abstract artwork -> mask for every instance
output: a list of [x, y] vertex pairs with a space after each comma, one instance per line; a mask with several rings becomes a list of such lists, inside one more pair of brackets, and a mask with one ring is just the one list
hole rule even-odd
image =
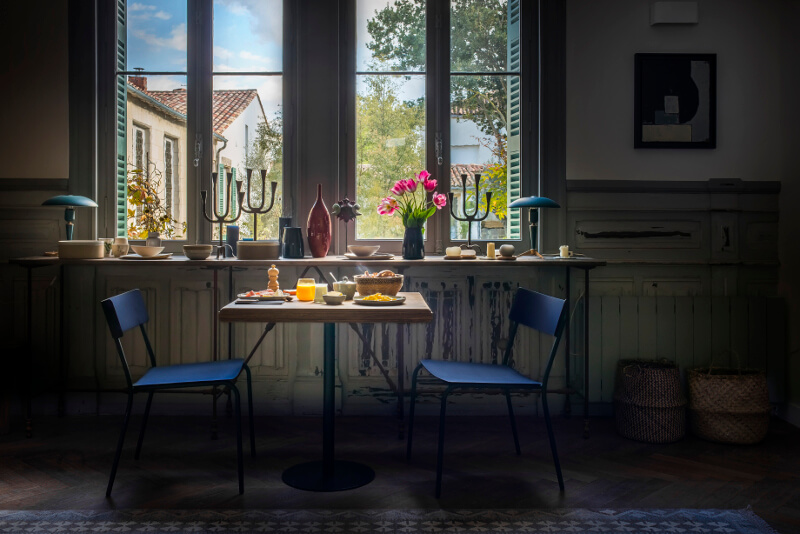
[[635, 73], [634, 148], [716, 148], [716, 54], [657, 54], [641, 53], [635, 55]]

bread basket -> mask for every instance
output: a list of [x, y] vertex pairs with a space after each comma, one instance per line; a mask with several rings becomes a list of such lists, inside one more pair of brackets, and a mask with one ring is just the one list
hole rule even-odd
[[380, 293], [384, 295], [395, 296], [401, 290], [405, 276], [397, 274], [393, 276], [377, 277], [371, 277], [364, 275], [355, 275], [356, 289], [359, 295], [364, 296]]

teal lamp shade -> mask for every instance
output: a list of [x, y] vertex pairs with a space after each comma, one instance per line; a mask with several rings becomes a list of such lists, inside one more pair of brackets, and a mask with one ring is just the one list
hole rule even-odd
[[99, 207], [92, 199], [79, 195], [59, 195], [46, 200], [41, 204], [44, 206], [65, 206], [66, 236], [67, 240], [72, 240], [75, 216], [74, 207]]
[[538, 212], [537, 208], [561, 208], [558, 203], [549, 198], [545, 197], [530, 196], [517, 199], [507, 206], [510, 208], [520, 208], [525, 207], [529, 208], [530, 236], [531, 250], [535, 251], [538, 235]]

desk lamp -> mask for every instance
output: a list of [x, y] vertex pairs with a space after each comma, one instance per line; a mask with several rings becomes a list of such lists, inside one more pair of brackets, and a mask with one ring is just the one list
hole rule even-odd
[[66, 240], [73, 240], [73, 228], [75, 217], [74, 207], [99, 207], [94, 201], [86, 197], [77, 195], [59, 195], [46, 200], [41, 204], [44, 206], [66, 206], [64, 218], [66, 222]]
[[529, 207], [530, 237], [530, 250], [520, 255], [535, 255], [541, 258], [541, 254], [536, 249], [538, 225], [538, 208], [560, 208], [560, 205], [551, 199], [544, 197], [531, 196], [517, 199], [507, 206], [510, 208], [516, 208]]

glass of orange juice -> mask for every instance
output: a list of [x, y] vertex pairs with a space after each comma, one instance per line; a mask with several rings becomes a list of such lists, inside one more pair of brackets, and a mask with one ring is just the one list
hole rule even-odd
[[316, 283], [315, 279], [311, 278], [299, 278], [296, 287], [296, 296], [299, 301], [313, 301], [315, 296], [315, 287]]

